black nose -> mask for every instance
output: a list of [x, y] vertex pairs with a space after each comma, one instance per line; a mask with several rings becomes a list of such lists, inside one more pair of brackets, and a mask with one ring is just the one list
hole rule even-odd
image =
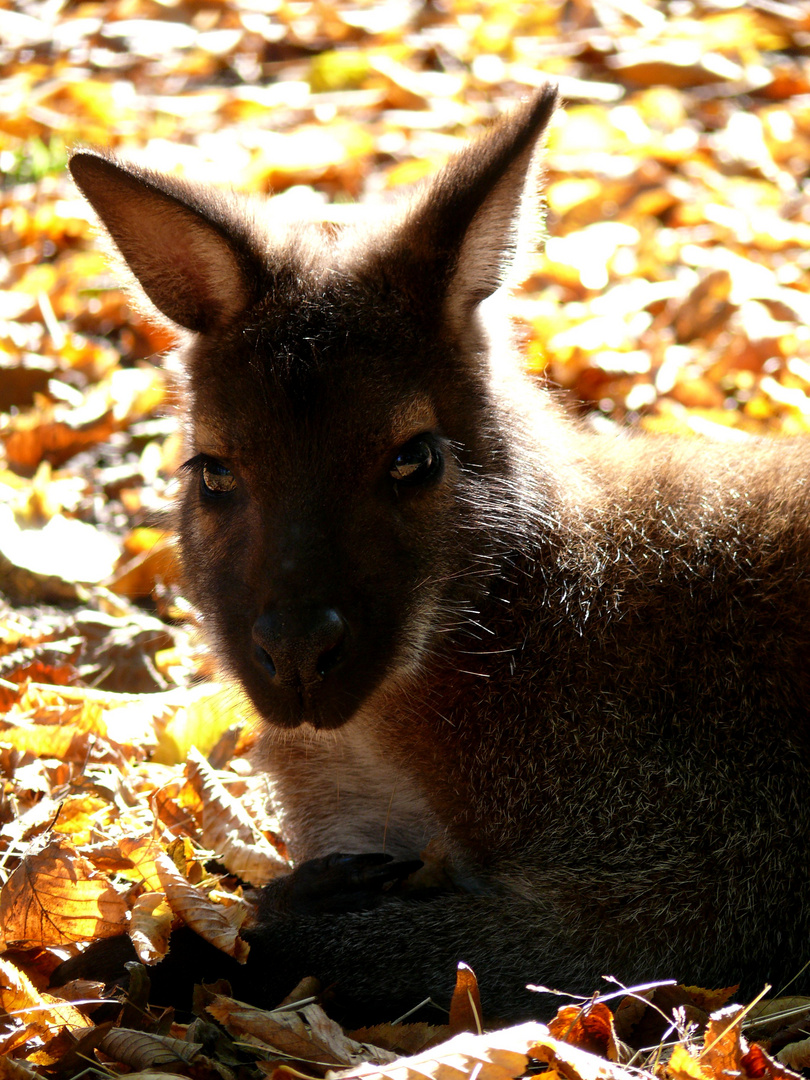
[[342, 663], [346, 651], [347, 623], [335, 608], [277, 608], [262, 614], [255, 621], [252, 634], [259, 660], [279, 686], [301, 689], [312, 688]]

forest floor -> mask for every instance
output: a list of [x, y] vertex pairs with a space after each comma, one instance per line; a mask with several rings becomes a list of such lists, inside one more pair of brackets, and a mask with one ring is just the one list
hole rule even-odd
[[660, 1080], [785, 1077], [810, 1062], [809, 1001], [773, 991], [768, 1003], [736, 1009], [733, 988], [660, 987], [624, 997], [613, 1018], [601, 1000], [563, 1008], [549, 1031], [537, 1025], [478, 1035], [473, 978], [463, 973], [447, 1025], [392, 1024], [347, 1035], [325, 1017], [311, 984], [299, 990], [311, 998], [270, 1014], [237, 1004], [221, 988], [198, 994], [198, 1019], [183, 1025], [169, 1012], [145, 1009], [149, 989], [135, 982], [121, 1013], [98, 1012], [99, 985], [77, 984], [58, 997], [46, 990], [51, 971], [81, 943], [129, 930], [145, 963], [165, 954], [172, 924], [187, 922], [232, 954], [242, 949], [239, 927], [249, 905], [238, 885], [260, 886], [288, 864], [250, 753], [256, 735], [249, 708], [233, 688], [220, 684], [182, 592], [167, 512], [182, 451], [173, 416], [174, 378], [161, 361], [172, 339], [131, 307], [94, 240], [89, 211], [66, 176], [66, 152], [79, 145], [109, 147], [150, 167], [248, 190], [322, 203], [379, 198], [431, 173], [493, 119], [548, 78], [558, 80], [565, 104], [549, 130], [546, 173], [549, 239], [514, 301], [529, 370], [563, 389], [590, 425], [607, 431], [619, 425], [730, 441], [805, 433], [810, 427], [810, 4], [801, 0], [531, 0], [70, 0], [0, 0], [0, 787], [0, 1077], [177, 1073], [195, 1077], [315, 1076], [372, 1061], [363, 1075], [504, 1078], [535, 1068], [574, 1080], [656, 1073]]

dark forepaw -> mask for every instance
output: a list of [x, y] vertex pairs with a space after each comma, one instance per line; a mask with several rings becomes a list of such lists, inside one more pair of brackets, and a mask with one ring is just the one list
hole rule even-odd
[[[191, 1013], [193, 990], [196, 983], [228, 979], [238, 997], [249, 994], [256, 978], [253, 968], [241, 965], [199, 936], [188, 927], [181, 927], [172, 933], [169, 952], [163, 961], [144, 970], [150, 982], [149, 1003], [158, 1006], [175, 1006], [181, 1014]], [[104, 982], [108, 990], [116, 987], [130, 991], [131, 972], [126, 965], [138, 960], [134, 947], [127, 934], [95, 942], [82, 952], [62, 963], [52, 974], [50, 985], [54, 988], [79, 978]]]
[[57, 987], [76, 979], [86, 979], [103, 983], [109, 988], [117, 986], [126, 986], [128, 980], [127, 963], [138, 959], [131, 940], [126, 934], [95, 941], [83, 951], [61, 963], [52, 973], [50, 986]]
[[311, 860], [301, 864], [291, 874], [273, 882], [264, 889], [260, 903], [260, 921], [274, 915], [290, 914], [299, 915], [367, 910], [375, 908], [406, 878], [422, 866], [421, 860], [394, 862], [392, 856], [379, 853], [351, 855], [334, 853], [325, 857]]

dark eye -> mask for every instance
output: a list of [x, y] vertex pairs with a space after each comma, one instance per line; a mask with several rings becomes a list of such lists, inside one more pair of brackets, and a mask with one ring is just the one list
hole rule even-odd
[[217, 461], [209, 459], [203, 462], [201, 472], [201, 480], [203, 492], [207, 495], [219, 496], [227, 494], [236, 489], [236, 481], [231, 471]]
[[422, 435], [413, 439], [399, 449], [393, 460], [390, 470], [391, 477], [400, 484], [420, 484], [437, 476], [442, 468], [443, 460], [441, 452], [432, 436]]

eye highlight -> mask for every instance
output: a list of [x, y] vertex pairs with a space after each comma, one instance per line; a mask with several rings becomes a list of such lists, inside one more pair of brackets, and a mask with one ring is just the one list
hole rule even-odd
[[236, 481], [232, 472], [220, 463], [212, 459], [204, 459], [201, 464], [200, 475], [202, 492], [206, 495], [215, 497], [226, 495], [236, 489]]
[[412, 439], [397, 451], [389, 471], [390, 476], [399, 484], [416, 485], [424, 483], [437, 477], [441, 472], [444, 459], [435, 437], [429, 434], [423, 434]]

